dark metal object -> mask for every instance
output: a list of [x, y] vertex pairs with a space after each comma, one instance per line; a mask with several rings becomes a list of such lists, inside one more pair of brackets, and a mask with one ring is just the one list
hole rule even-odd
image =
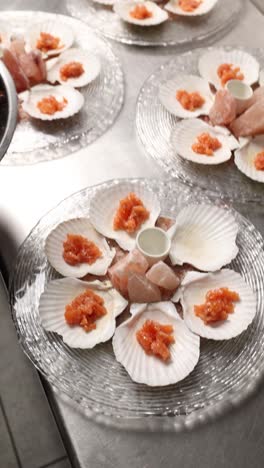
[[0, 74], [1, 82], [0, 109], [0, 126], [2, 130], [0, 134], [1, 141], [0, 142], [0, 162], [6, 153], [12, 139], [15, 130], [17, 119], [17, 112], [18, 106], [16, 89], [12, 78], [9, 72], [1, 60], [0, 63]]

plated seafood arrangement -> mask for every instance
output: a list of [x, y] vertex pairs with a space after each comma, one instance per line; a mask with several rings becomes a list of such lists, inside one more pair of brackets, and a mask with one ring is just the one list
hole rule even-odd
[[263, 200], [264, 165], [264, 113], [263, 109], [264, 91], [262, 75], [263, 56], [260, 51], [247, 51], [240, 48], [225, 48], [200, 50], [179, 56], [163, 66], [146, 81], [141, 90], [138, 101], [136, 122], [139, 138], [147, 153], [163, 166], [170, 174], [199, 187], [218, 192], [220, 196], [235, 200], [239, 194], [242, 201], [256, 201]]
[[[159, 414], [184, 415], [183, 419], [172, 418], [174, 426], [185, 424], [196, 411], [208, 412], [224, 398], [239, 391], [240, 397], [248, 387], [248, 378], [256, 372], [254, 362], [258, 358], [258, 374], [262, 368], [263, 314], [263, 240], [248, 221], [194, 189], [182, 185], [177, 181], [165, 183], [154, 181], [128, 179], [106, 183], [101, 186], [87, 189], [71, 197], [46, 216], [32, 232], [20, 251], [12, 284], [13, 315], [23, 347], [34, 363], [54, 385], [77, 401], [87, 410], [119, 419], [118, 425], [125, 424], [126, 418], [142, 418], [150, 413], [154, 416]], [[37, 254], [29, 252], [35, 247], [37, 241], [39, 246]]]
[[123, 78], [120, 66], [109, 45], [102, 39], [98, 38], [88, 27], [76, 20], [64, 16], [45, 13], [17, 12], [2, 13], [0, 25], [2, 59], [9, 70], [15, 82], [19, 101], [18, 117], [19, 123], [5, 163], [10, 164], [26, 164], [61, 157], [73, 152], [97, 138], [112, 124], [120, 109], [123, 101]]
[[210, 37], [217, 33], [222, 33], [229, 29], [236, 19], [242, 8], [241, 0], [236, 0], [231, 3], [225, 0], [172, 0], [168, 1], [120, 0], [67, 0], [67, 8], [72, 15], [82, 19], [107, 37], [127, 44], [148, 45], [176, 45], [181, 46]]

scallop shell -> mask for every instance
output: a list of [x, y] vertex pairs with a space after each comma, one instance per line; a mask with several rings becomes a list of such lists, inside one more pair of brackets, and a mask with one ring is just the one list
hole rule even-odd
[[222, 49], [213, 49], [203, 54], [200, 58], [198, 65], [199, 72], [203, 78], [204, 78], [214, 85], [217, 88], [222, 88], [221, 81], [217, 74], [218, 67], [223, 64], [226, 63], [234, 65], [235, 67], [239, 67], [241, 71], [244, 75], [244, 80], [243, 80], [246, 84], [251, 85], [257, 82], [259, 77], [259, 64], [255, 58], [248, 53], [241, 50], [236, 49], [229, 51]]
[[[76, 48], [72, 48], [62, 53], [52, 68], [48, 72], [48, 81], [52, 83], [58, 82], [62, 84], [66, 84], [70, 86], [77, 87], [81, 87], [85, 86], [91, 82], [96, 79], [100, 72], [101, 66], [99, 59], [88, 51]], [[84, 69], [84, 73], [80, 77], [74, 78], [70, 78], [66, 81], [61, 80], [60, 71], [61, 67], [73, 61], [82, 63]]]
[[[200, 278], [198, 277], [184, 286], [182, 295], [181, 302], [183, 308], [184, 320], [189, 329], [193, 332], [202, 337], [215, 340], [223, 340], [230, 339], [237, 336], [245, 330], [253, 320], [256, 313], [256, 298], [255, 294], [240, 274], [229, 269], [225, 269], [211, 274], [200, 274]], [[194, 305], [200, 305], [204, 303], [206, 294], [209, 290], [221, 288], [222, 286], [238, 293], [240, 297], [240, 301], [235, 303], [234, 313], [228, 315], [228, 319], [211, 325], [206, 325], [201, 318], [196, 316], [194, 310]], [[188, 274], [185, 276], [188, 278]]]
[[179, 5], [179, 0], [171, 0], [170, 2], [165, 5], [165, 9], [174, 14], [180, 15], [183, 16], [200, 16], [208, 13], [213, 9], [216, 4], [218, 0], [202, 0], [202, 2], [195, 10], [191, 12], [187, 12], [182, 9]]
[[[81, 281], [74, 278], [64, 278], [57, 280], [51, 281], [46, 287], [40, 298], [39, 309], [40, 319], [45, 330], [55, 332], [62, 336], [64, 342], [71, 347], [84, 349], [88, 348], [92, 348], [101, 342], [105, 342], [112, 337], [116, 327], [115, 318], [123, 312], [127, 305], [127, 301], [112, 287], [110, 282], [102, 282], [98, 281], [88, 282]], [[104, 304], [108, 312], [106, 315], [97, 320], [95, 329], [89, 332], [85, 332], [83, 328], [79, 326], [72, 326], [68, 325], [64, 318], [65, 306], [72, 302], [73, 299], [89, 288], [93, 290], [104, 299]]]
[[48, 33], [55, 37], [60, 37], [60, 44], [58, 49], [51, 50], [44, 53], [43, 52], [44, 56], [52, 56], [60, 54], [67, 49], [71, 47], [74, 41], [74, 34], [72, 29], [67, 25], [61, 22], [55, 21], [47, 21], [42, 23], [34, 24], [29, 30], [27, 36], [27, 41], [29, 45], [32, 49], [37, 49], [37, 42], [40, 36], [40, 33], [43, 32]]
[[168, 231], [169, 236], [175, 228], [170, 253], [170, 258], [173, 265], [180, 265], [187, 263], [202, 271], [215, 271], [228, 264], [235, 258], [238, 253], [238, 248], [236, 244], [236, 239], [238, 231], [238, 226], [232, 214], [228, 211], [222, 208], [216, 206], [203, 204], [198, 205], [192, 204], [182, 209], [177, 216], [175, 226]]
[[[214, 97], [210, 89], [208, 82], [202, 78], [194, 75], [180, 75], [175, 78], [166, 82], [160, 87], [159, 94], [159, 98], [164, 107], [172, 114], [180, 118], [192, 118], [197, 117], [201, 115], [208, 115], [210, 110], [213, 105]], [[197, 109], [198, 110], [191, 111], [184, 109], [176, 97], [177, 91], [182, 89], [190, 93], [199, 92], [201, 96], [206, 100], [202, 107]]]
[[[23, 100], [22, 105], [23, 110], [29, 114], [32, 117], [43, 120], [54, 120], [66, 118], [70, 117], [79, 112], [82, 107], [84, 103], [84, 97], [80, 92], [69, 86], [63, 85], [54, 86], [46, 85], [37, 85], [32, 88], [28, 95], [27, 99]], [[68, 102], [64, 109], [61, 111], [56, 112], [52, 115], [45, 114], [41, 113], [37, 107], [37, 103], [42, 99], [50, 96], [54, 96], [58, 101], [62, 101], [64, 97]]]
[[235, 152], [235, 156], [234, 161], [239, 170], [243, 173], [248, 177], [256, 181], [264, 183], [264, 170], [258, 170], [255, 168], [254, 161], [257, 154], [264, 151], [264, 135], [259, 135], [253, 139], [248, 142], [248, 144], [239, 149]]
[[[115, 248], [111, 250], [104, 237], [97, 233], [90, 222], [88, 218], [76, 218], [64, 222], [58, 225], [49, 235], [46, 241], [45, 248], [46, 254], [51, 265], [63, 276], [70, 277], [81, 278], [87, 274], [100, 275], [105, 275], [115, 255]], [[102, 257], [96, 260], [96, 262], [90, 265], [86, 263], [79, 264], [75, 266], [69, 265], [63, 258], [63, 244], [68, 234], [75, 234], [80, 235], [94, 242], [98, 246], [102, 253]]]
[[[171, 135], [171, 143], [174, 150], [181, 157], [195, 163], [207, 165], [215, 165], [223, 163], [230, 159], [232, 154], [231, 151], [232, 143], [229, 136], [220, 131], [216, 128], [211, 126], [199, 119], [189, 119], [178, 122], [172, 130]], [[192, 146], [195, 142], [198, 136], [204, 132], [208, 133], [213, 137], [218, 139], [222, 145], [212, 156], [208, 156], [196, 153], [192, 150]]]
[[[113, 8], [115, 12], [122, 20], [135, 25], [146, 26], [152, 26], [160, 24], [164, 22], [168, 19], [168, 13], [159, 7], [158, 5], [151, 1], [119, 1], [115, 3]], [[134, 18], [130, 15], [130, 11], [137, 5], [143, 5], [150, 11], [152, 12], [152, 17], [145, 19], [140, 20]]]
[[[117, 361], [123, 365], [133, 381], [151, 386], [164, 386], [176, 383], [182, 380], [190, 374], [196, 365], [199, 359], [199, 355], [200, 341], [198, 336], [190, 332], [178, 314], [174, 305], [170, 302], [162, 302], [154, 304], [133, 305], [131, 308], [132, 317], [117, 328], [113, 340], [113, 348]], [[157, 321], [163, 324], [171, 324], [174, 328], [175, 343], [170, 346], [171, 356], [171, 360], [167, 363], [163, 362], [155, 356], [147, 355], [136, 339], [136, 333], [147, 319]]]
[[155, 193], [147, 189], [140, 183], [135, 184], [131, 182], [121, 181], [109, 188], [99, 189], [91, 201], [89, 215], [92, 223], [96, 230], [106, 237], [116, 240], [122, 249], [131, 251], [135, 246], [136, 237], [138, 232], [130, 234], [122, 230], [115, 231], [113, 228], [113, 220], [121, 199], [125, 198], [130, 192], [134, 192], [141, 200], [146, 208], [150, 213], [149, 219], [141, 225], [141, 229], [148, 227], [153, 227], [160, 213], [160, 204], [158, 198]]

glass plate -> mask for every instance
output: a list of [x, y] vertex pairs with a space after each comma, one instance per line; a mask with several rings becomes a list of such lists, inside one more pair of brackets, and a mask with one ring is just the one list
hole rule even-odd
[[[227, 341], [217, 342], [201, 340], [201, 357], [195, 370], [183, 381], [175, 385], [159, 388], [152, 388], [132, 382], [126, 371], [115, 359], [113, 354], [111, 340], [91, 350], [72, 349], [65, 345], [59, 336], [45, 331], [40, 324], [38, 309], [39, 297], [48, 281], [58, 276], [48, 263], [44, 251], [44, 243], [48, 234], [58, 223], [75, 216], [89, 216], [89, 204], [91, 197], [101, 189], [109, 188], [119, 181], [114, 180], [95, 187], [87, 188], [69, 197], [45, 216], [32, 231], [20, 249], [13, 274], [10, 297], [13, 317], [21, 344], [25, 352], [34, 364], [60, 394], [64, 394], [79, 405], [84, 413], [96, 420], [111, 425], [133, 429], [178, 431], [195, 425], [214, 416], [245, 398], [255, 387], [264, 369], [264, 272], [263, 241], [261, 236], [251, 223], [236, 212], [233, 212], [239, 225], [238, 243], [239, 253], [236, 259], [232, 262], [231, 267], [240, 273], [256, 292], [257, 300], [257, 314], [251, 326], [237, 338]], [[220, 203], [215, 199], [208, 198], [203, 191], [192, 189], [176, 180], [167, 181], [143, 179], [134, 180], [134, 183], [140, 183], [156, 193], [160, 201], [163, 215], [176, 216], [180, 208], [194, 202]]]
[[8, 152], [3, 160], [2, 164], [11, 165], [22, 165], [57, 159], [68, 155], [88, 145], [102, 135], [114, 122], [122, 106], [124, 95], [124, 85], [123, 74], [119, 60], [114, 54], [110, 45], [103, 39], [99, 37], [85, 24], [75, 19], [66, 16], [40, 12], [22, 11], [13, 11], [11, 12], [1, 12], [1, 20], [6, 21], [11, 29], [18, 33], [24, 33], [30, 24], [51, 20], [61, 22], [71, 27], [75, 33], [75, 44], [97, 55], [100, 59], [102, 67], [100, 75], [96, 80], [80, 90], [85, 98], [85, 105], [78, 114], [68, 119], [49, 122], [45, 122], [35, 119], [28, 122], [22, 122], [18, 125]]
[[[263, 184], [251, 180], [238, 170], [232, 159], [225, 163], [217, 166], [205, 166], [193, 163], [182, 158], [175, 153], [170, 142], [171, 130], [180, 119], [170, 114], [160, 103], [158, 96], [160, 85], [180, 73], [189, 74], [199, 74], [197, 66], [199, 58], [206, 50], [213, 50], [213, 48], [199, 49], [177, 56], [157, 69], [145, 82], [139, 94], [136, 113], [136, 127], [139, 140], [147, 154], [166, 170], [170, 176], [178, 178], [187, 183], [211, 191], [217, 191], [218, 195], [232, 201], [249, 202], [264, 202], [264, 188]], [[264, 63], [264, 50], [251, 50], [240, 47], [235, 47], [242, 50], [246, 50], [257, 58], [263, 69]], [[233, 47], [220, 47], [230, 51]]]
[[200, 42], [215, 37], [228, 31], [237, 20], [242, 9], [243, 4], [243, 0], [219, 0], [217, 4], [209, 14], [199, 18], [190, 18], [178, 17], [174, 21], [170, 20], [158, 26], [150, 27], [143, 27], [132, 25], [122, 21], [112, 10], [112, 7], [108, 7], [89, 0], [67, 0], [66, 3], [68, 10], [72, 15], [86, 22], [108, 38], [130, 45], [149, 46], [177, 46], [181, 47], [189, 45], [196, 46]]

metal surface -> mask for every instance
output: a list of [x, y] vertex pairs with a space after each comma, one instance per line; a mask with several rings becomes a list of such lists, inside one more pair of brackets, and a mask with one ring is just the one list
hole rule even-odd
[[5, 154], [10, 144], [15, 130], [17, 119], [17, 96], [15, 86], [12, 78], [9, 72], [1, 60], [0, 62], [0, 76], [3, 83], [6, 94], [7, 99], [8, 115], [6, 122], [6, 127], [2, 139], [0, 143], [0, 162]]
[[[175, 54], [173, 47], [169, 50], [154, 48], [150, 50], [122, 46], [115, 44], [115, 50], [122, 60], [127, 84], [125, 105], [114, 127], [89, 147], [62, 160], [25, 167], [0, 167], [0, 251], [5, 267], [9, 270], [18, 247], [33, 226], [44, 213], [68, 195], [86, 186], [95, 184], [110, 178], [132, 176], [160, 177], [167, 178], [166, 174], [144, 157], [136, 141], [134, 127], [136, 98], [143, 82], [151, 72]], [[63, 423], [68, 443], [71, 448], [76, 466], [87, 468], [159, 468], [164, 465], [168, 468], [250, 468], [262, 468], [264, 464], [264, 436], [263, 425], [264, 396], [261, 392], [247, 404], [211, 425], [207, 425], [197, 431], [177, 435], [141, 434], [117, 431], [99, 426], [85, 418], [73, 407], [62, 399], [62, 397], [51, 392], [51, 397], [59, 415], [59, 421]], [[264, 40], [264, 18], [251, 2], [247, 1], [247, 6], [240, 23], [220, 43], [254, 47], [261, 46]], [[10, 0], [8, 7], [5, 1], [0, 0], [0, 8], [17, 8], [47, 10], [66, 13], [62, 1]], [[243, 206], [236, 202], [236, 208], [249, 218], [264, 235], [263, 207]]]

